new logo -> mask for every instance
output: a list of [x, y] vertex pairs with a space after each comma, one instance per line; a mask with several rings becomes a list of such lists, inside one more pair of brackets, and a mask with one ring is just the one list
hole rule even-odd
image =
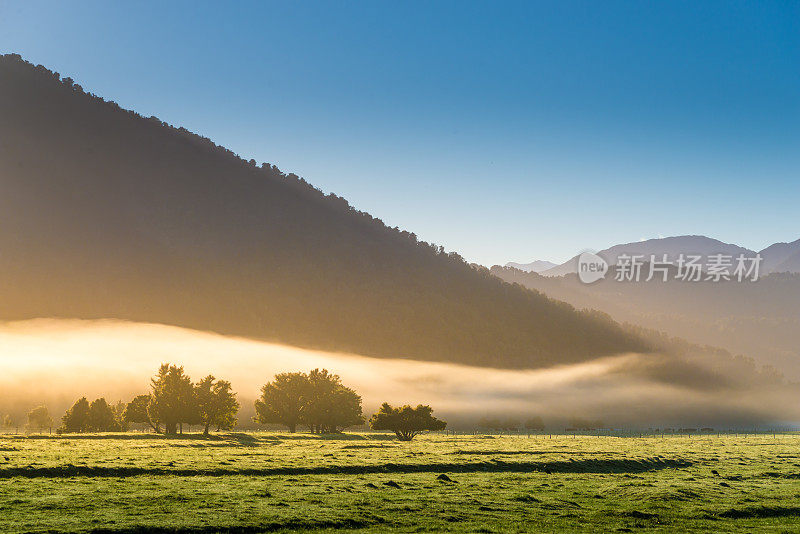
[[578, 259], [578, 276], [581, 282], [586, 284], [590, 284], [604, 278], [608, 270], [608, 263], [601, 257], [596, 254], [589, 252], [583, 252]]

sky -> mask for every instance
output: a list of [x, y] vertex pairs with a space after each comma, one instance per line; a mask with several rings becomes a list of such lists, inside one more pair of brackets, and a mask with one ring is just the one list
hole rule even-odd
[[580, 251], [662, 236], [701, 234], [757, 250], [775, 242], [800, 239], [800, 2], [576, 2], [354, 2], [66, 2], [0, 1], [0, 53], [14, 52], [73, 79], [87, 90], [128, 108], [204, 135], [248, 159], [272, 163], [350, 201], [356, 207], [484, 265], [545, 259], [563, 262]]

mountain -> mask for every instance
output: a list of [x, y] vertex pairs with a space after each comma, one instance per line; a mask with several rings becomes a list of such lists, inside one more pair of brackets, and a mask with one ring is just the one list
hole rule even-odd
[[719, 347], [737, 354], [745, 354], [761, 364], [778, 368], [791, 379], [800, 380], [800, 240], [789, 243], [776, 243], [759, 252], [762, 258], [757, 282], [722, 281], [693, 283], [673, 279], [663, 282], [659, 280], [621, 283], [615, 280], [614, 265], [620, 253], [643, 255], [646, 262], [652, 253], [660, 259], [665, 253], [672, 262], [677, 254], [698, 254], [705, 257], [719, 253], [735, 257], [740, 253], [753, 258], [756, 252], [702, 236], [679, 236], [614, 246], [597, 253], [611, 264], [611, 272], [603, 280], [590, 284], [582, 284], [575, 274], [577, 258], [539, 274], [495, 266], [491, 271], [505, 281], [517, 283], [580, 308], [593, 309], [607, 313], [617, 321], [669, 333], [694, 343]]
[[452, 362], [496, 367], [527, 368], [582, 361], [617, 353], [648, 350], [649, 345], [600, 314], [585, 312], [493, 277], [487, 269], [469, 266], [459, 255], [417, 240], [415, 234], [390, 227], [335, 195], [325, 195], [294, 174], [284, 174], [274, 166], [246, 160], [204, 138], [153, 117], [146, 118], [86, 92], [72, 80], [8, 54], [0, 62], [0, 320], [42, 317], [111, 318], [178, 326], [361, 355]]
[[527, 272], [534, 272], [538, 273], [552, 268], [556, 266], [556, 264], [549, 261], [543, 260], [536, 260], [527, 264], [522, 264], [511, 262], [506, 263], [506, 266], [517, 269]]
[[761, 267], [763, 272], [768, 273], [779, 273], [783, 272], [800, 273], [800, 239], [790, 243], [776, 243], [766, 248], [758, 253], [763, 257]]
[[800, 274], [774, 273], [763, 276], [754, 282], [722, 281], [687, 282], [673, 279], [663, 282], [659, 277], [649, 282], [616, 282], [613, 271], [602, 280], [591, 284], [582, 284], [574, 274], [554, 278], [497, 266], [491, 271], [503, 280], [520, 284], [580, 308], [593, 309], [608, 313], [614, 320], [668, 333], [697, 344], [714, 346], [753, 358], [759, 364], [778, 368], [791, 380], [800, 380]]
[[[691, 255], [700, 255], [705, 258], [715, 254], [729, 255], [735, 257], [742, 253], [747, 257], [755, 256], [756, 252], [736, 245], [724, 243], [718, 240], [703, 236], [689, 235], [654, 239], [617, 245], [600, 251], [596, 253], [611, 265], [616, 264], [619, 256], [625, 254], [632, 256], [637, 255], [643, 256], [643, 261], [649, 261], [652, 254], [660, 260], [666, 253], [668, 261], [674, 261], [680, 254]], [[578, 255], [563, 264], [541, 272], [545, 276], [561, 276], [577, 272]]]
[[800, 273], [800, 252], [798, 252], [789, 257], [772, 269], [771, 272], [780, 273]]

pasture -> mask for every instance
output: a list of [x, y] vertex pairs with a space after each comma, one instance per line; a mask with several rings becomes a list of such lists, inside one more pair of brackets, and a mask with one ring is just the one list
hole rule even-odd
[[358, 433], [331, 436], [279, 433], [232, 433], [204, 438], [196, 434], [168, 438], [150, 434], [0, 436], [0, 532], [114, 532], [245, 533], [305, 530], [503, 532], [526, 531], [682, 531], [691, 528], [720, 532], [800, 531], [800, 435], [621, 437], [423, 435], [406, 444], [384, 434]]

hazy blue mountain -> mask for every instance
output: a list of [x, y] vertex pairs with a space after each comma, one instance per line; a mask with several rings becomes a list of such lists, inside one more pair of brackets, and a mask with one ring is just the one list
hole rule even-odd
[[518, 269], [527, 272], [534, 272], [538, 273], [552, 268], [558, 265], [550, 261], [542, 260], [536, 260], [529, 263], [522, 264], [513, 262], [506, 263], [506, 266]]
[[800, 273], [800, 239], [790, 243], [776, 243], [766, 248], [759, 252], [762, 257], [762, 270], [765, 272], [773, 272], [778, 273], [783, 272]]
[[672, 279], [664, 282], [657, 278], [649, 282], [616, 282], [612, 272], [603, 280], [590, 284], [582, 284], [575, 274], [557, 277], [549, 277], [498, 266], [491, 271], [506, 281], [518, 283], [580, 308], [594, 309], [610, 314], [615, 320], [658, 330], [694, 343], [721, 347], [733, 353], [752, 357], [758, 364], [775, 366], [794, 380], [800, 380], [800, 274], [774, 273], [761, 276], [757, 282], [719, 281], [688, 282]]
[[[688, 235], [653, 239], [617, 245], [602, 250], [596, 253], [612, 265], [616, 264], [619, 256], [624, 254], [643, 256], [643, 261], [648, 261], [653, 254], [660, 260], [666, 253], [668, 261], [674, 261], [680, 254], [689, 255], [700, 255], [705, 258], [715, 254], [729, 255], [735, 257], [742, 253], [747, 257], [754, 257], [756, 252], [733, 244], [729, 244], [708, 237], [696, 235]], [[577, 272], [578, 254], [565, 263], [541, 272], [545, 276], [561, 276]]]

